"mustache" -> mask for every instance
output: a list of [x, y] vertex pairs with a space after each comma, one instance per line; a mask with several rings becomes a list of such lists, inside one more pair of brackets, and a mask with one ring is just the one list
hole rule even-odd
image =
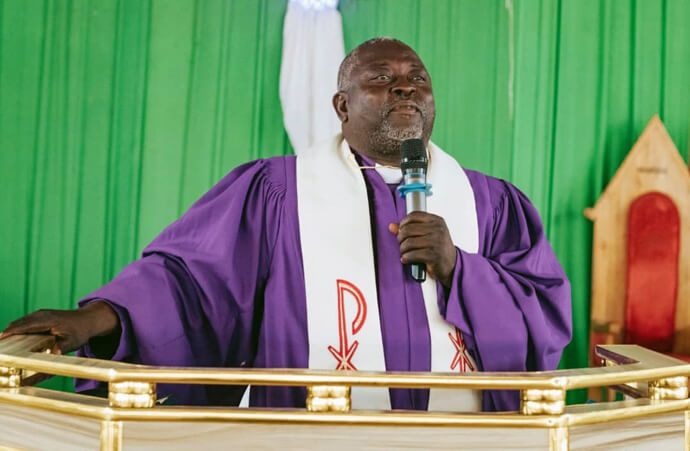
[[413, 101], [405, 100], [407, 101], [401, 101], [389, 102], [385, 103], [382, 107], [382, 115], [385, 119], [395, 108], [403, 106], [411, 106], [417, 109], [420, 113], [423, 118], [426, 118], [428, 113], [428, 107], [425, 105], [421, 105]]

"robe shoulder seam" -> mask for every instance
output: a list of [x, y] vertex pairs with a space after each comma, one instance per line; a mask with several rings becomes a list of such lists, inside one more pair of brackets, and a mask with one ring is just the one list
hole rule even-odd
[[[280, 231], [283, 227], [286, 200], [288, 188], [289, 168], [288, 160], [295, 156], [278, 156], [265, 159], [267, 173], [265, 178], [270, 190], [276, 197], [274, 202], [279, 203], [279, 212], [276, 227], [276, 233], [274, 234], [272, 243], [269, 243], [269, 252], [266, 278], [269, 278], [270, 268], [272, 267], [276, 248], [278, 244]], [[277, 183], [273, 173], [275, 169], [282, 177], [282, 183]], [[280, 164], [280, 168], [274, 167]]]

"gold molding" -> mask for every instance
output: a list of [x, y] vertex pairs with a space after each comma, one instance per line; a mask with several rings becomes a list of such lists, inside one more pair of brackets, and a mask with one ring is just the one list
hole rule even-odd
[[137, 382], [110, 382], [109, 387], [108, 399], [110, 407], [129, 408], [150, 408], [154, 407], [156, 399], [155, 383]]
[[12, 336], [0, 341], [0, 366], [17, 368], [42, 373], [111, 382], [179, 383], [190, 384], [311, 386], [316, 385], [341, 386], [382, 386], [392, 388], [433, 388], [491, 390], [559, 389], [564, 390], [602, 386], [620, 385], [633, 382], [673, 378], [690, 375], [690, 364], [634, 345], [606, 345], [596, 347], [600, 357], [619, 364], [615, 366], [539, 372], [505, 373], [496, 372], [452, 373], [333, 371], [297, 369], [180, 368], [147, 366], [93, 359], [33, 352], [46, 345], [52, 337], [37, 335]]
[[8, 367], [4, 367], [0, 366], [0, 388], [15, 388], [21, 386], [22, 375], [22, 371], [20, 368]]
[[119, 421], [110, 421], [106, 420], [101, 422], [100, 435], [100, 451], [121, 451], [123, 442], [123, 424]]
[[650, 381], [648, 385], [648, 395], [650, 399], [659, 400], [682, 399], [688, 398], [688, 377], [676, 377], [674, 378], [668, 378]]
[[686, 410], [685, 413], [685, 451], [690, 451], [690, 410]]
[[17, 389], [0, 389], [0, 403], [4, 403], [108, 421], [194, 421], [250, 423], [313, 424], [346, 425], [399, 426], [496, 427], [519, 427], [542, 428], [569, 427], [637, 418], [653, 415], [676, 412], [683, 412], [690, 409], [690, 400], [655, 401], [647, 399], [567, 406], [562, 415], [522, 415], [516, 412], [489, 414], [480, 412], [472, 413], [446, 413], [403, 411], [387, 411], [311, 412], [301, 409], [272, 409], [224, 407], [158, 406], [150, 409], [132, 408], [110, 408], [106, 399], [72, 393], [68, 393], [33, 387], [24, 387]]
[[[597, 347], [598, 355], [614, 365], [604, 367], [542, 372], [510, 373], [401, 373], [326, 371], [299, 369], [172, 368], [147, 366], [41, 353], [51, 343], [52, 337], [38, 336], [14, 336], [0, 341], [0, 366], [8, 382], [0, 391], [0, 402], [103, 420], [102, 436], [114, 443], [110, 449], [119, 449], [122, 435], [122, 421], [210, 421], [219, 422], [300, 424], [477, 427], [519, 427], [548, 428], [552, 447], [569, 442], [569, 427], [683, 411], [686, 430], [686, 447], [690, 439], [690, 425], [687, 377], [690, 373], [690, 364], [634, 345], [610, 345]], [[459, 413], [351, 410], [350, 392], [352, 386], [371, 386], [397, 388], [511, 389], [521, 390], [521, 411], [506, 413]], [[307, 409], [248, 409], [231, 407], [155, 406], [157, 382], [203, 384], [308, 386]], [[648, 386], [649, 396], [633, 400], [575, 406], [565, 406], [565, 394], [568, 389], [633, 383]], [[105, 399], [20, 385], [33, 382], [20, 377], [33, 372], [94, 379], [109, 383], [109, 398]]]
[[351, 388], [346, 386], [309, 386], [307, 389], [306, 407], [308, 412], [349, 412], [351, 409]]
[[549, 429], [549, 447], [550, 451], [569, 451], [569, 427], [557, 427]]
[[521, 393], [521, 413], [525, 415], [559, 415], [563, 413], [565, 409], [565, 390], [523, 390]]

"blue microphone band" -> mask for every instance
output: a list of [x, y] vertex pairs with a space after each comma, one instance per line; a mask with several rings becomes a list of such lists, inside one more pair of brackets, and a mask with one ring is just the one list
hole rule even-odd
[[404, 198], [408, 194], [412, 192], [424, 192], [427, 196], [431, 196], [433, 194], [431, 190], [433, 184], [425, 183], [413, 183], [411, 184], [401, 185], [395, 189], [399, 192], [398, 193], [399, 197]]

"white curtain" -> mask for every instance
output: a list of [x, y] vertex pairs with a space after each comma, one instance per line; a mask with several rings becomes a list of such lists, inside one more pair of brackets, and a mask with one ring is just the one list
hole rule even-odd
[[284, 25], [280, 84], [280, 94], [286, 130], [296, 153], [340, 131], [340, 123], [332, 107], [331, 99], [337, 88], [337, 73], [339, 65], [344, 57], [344, 46], [341, 15], [337, 9], [338, 0], [289, 0]]

